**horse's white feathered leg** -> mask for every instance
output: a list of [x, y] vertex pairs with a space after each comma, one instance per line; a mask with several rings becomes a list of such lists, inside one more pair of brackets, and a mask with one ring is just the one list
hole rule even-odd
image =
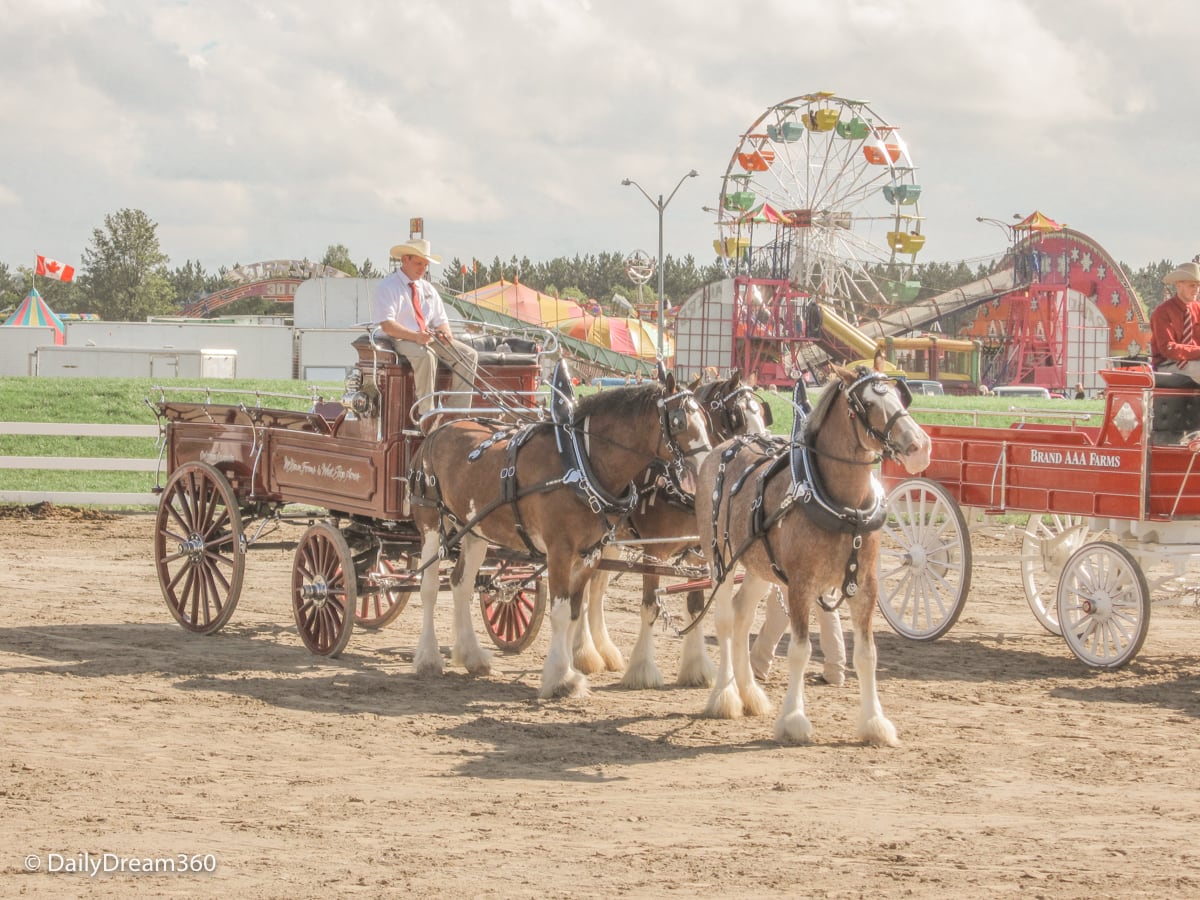
[[867, 633], [855, 632], [854, 651], [854, 669], [860, 684], [860, 710], [857, 731], [859, 738], [871, 744], [881, 746], [895, 746], [899, 743], [896, 729], [883, 713], [877, 692], [876, 670], [877, 662], [877, 653], [873, 635], [869, 630], [859, 629]]
[[585, 696], [589, 693], [586, 677], [572, 666], [571, 642], [573, 638], [571, 624], [571, 603], [567, 597], [554, 597], [551, 602], [549, 616], [551, 624], [550, 647], [543, 667], [542, 686], [538, 695], [544, 699], [559, 696]]
[[[604, 671], [622, 671], [625, 666], [623, 656], [608, 634], [604, 615], [604, 597], [612, 574], [605, 571], [595, 571], [586, 588], [586, 618], [581, 617], [574, 647], [574, 666], [586, 675]], [[613, 558], [619, 555], [619, 549], [607, 545], [603, 552], [603, 558]]]
[[664, 680], [655, 660], [653, 638], [653, 627], [657, 617], [657, 608], [642, 605], [640, 613], [640, 629], [627, 668], [621, 681], [621, 686], [632, 689], [660, 689], [664, 687]]
[[454, 605], [453, 611], [454, 641], [452, 646], [451, 663], [463, 666], [472, 675], [486, 675], [491, 671], [492, 653], [480, 645], [471, 617], [477, 573], [487, 552], [487, 542], [469, 534], [462, 541], [458, 570], [461, 570], [461, 580], [452, 586]]
[[676, 683], [681, 686], [698, 687], [709, 687], [714, 684], [717, 670], [705, 649], [703, 623], [701, 622], [683, 637], [679, 667]]
[[719, 661], [713, 689], [708, 701], [705, 714], [711, 718], [738, 719], [743, 713], [743, 704], [734, 678], [732, 649], [734, 625], [731, 596], [733, 585], [731, 578], [717, 587], [712, 606], [714, 622], [719, 651]]
[[440, 579], [437, 559], [440, 547], [440, 538], [437, 529], [432, 529], [424, 534], [421, 558], [421, 566], [429, 565], [422, 571], [420, 592], [422, 607], [422, 628], [413, 660], [414, 670], [418, 675], [441, 674], [443, 670], [443, 662], [434, 624], [434, 615]]
[[790, 642], [787, 656], [789, 677], [788, 688], [782, 704], [780, 715], [775, 724], [775, 735], [777, 740], [783, 743], [800, 744], [811, 741], [813, 730], [811, 722], [805, 714], [804, 683], [807, 666], [811, 656], [811, 640], [797, 640], [793, 631], [793, 638]]
[[768, 714], [772, 709], [772, 705], [766, 694], [755, 680], [749, 657], [749, 634], [760, 598], [767, 592], [768, 583], [747, 573], [741, 587], [733, 598], [734, 626], [732, 645], [734, 675], [742, 701], [744, 714], [754, 716]]
[[592, 601], [592, 592], [595, 579], [586, 587], [584, 603], [586, 607], [585, 615], [581, 615], [576, 627], [573, 631], [572, 647], [573, 665], [580, 671], [586, 674], [592, 674], [604, 670], [603, 660], [598, 652], [592, 637], [589, 620]]
[[594, 609], [589, 602], [588, 617], [588, 623], [596, 649], [603, 661], [605, 669], [614, 672], [623, 672], [626, 664], [624, 656], [609, 634], [604, 613], [604, 596], [608, 580], [606, 576], [603, 586], [595, 600]]

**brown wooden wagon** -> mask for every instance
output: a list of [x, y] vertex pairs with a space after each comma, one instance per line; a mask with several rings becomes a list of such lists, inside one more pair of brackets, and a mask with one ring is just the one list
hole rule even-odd
[[[411, 366], [380, 333], [371, 332], [352, 342], [357, 358], [340, 402], [313, 401], [307, 412], [270, 408], [262, 400], [285, 396], [235, 391], [233, 403], [213, 403], [209, 391], [203, 400], [181, 402], [162, 395], [153, 405], [162, 430], [167, 479], [160, 491], [154, 550], [158, 578], [169, 609], [183, 628], [206, 635], [218, 631], [233, 615], [242, 587], [247, 551], [254, 548], [295, 549], [291, 586], [293, 614], [303, 642], [314, 654], [335, 657], [346, 647], [355, 622], [372, 629], [385, 625], [398, 615], [419, 583], [415, 570], [421, 547], [410, 514], [406, 475], [424, 436], [411, 416], [416, 402]], [[535, 638], [546, 605], [540, 566], [495, 548], [479, 577], [480, 601], [488, 634], [500, 649], [518, 651]], [[471, 338], [480, 354], [472, 416], [537, 417], [541, 344], [524, 336], [480, 336]], [[298, 540], [281, 540], [286, 524], [306, 527]], [[449, 390], [449, 371], [438, 374], [438, 391]]]

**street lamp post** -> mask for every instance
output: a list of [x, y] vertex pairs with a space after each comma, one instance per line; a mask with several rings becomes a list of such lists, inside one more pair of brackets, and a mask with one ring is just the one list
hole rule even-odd
[[[976, 221], [980, 223], [991, 224], [1004, 230], [1007, 237], [1011, 239], [1013, 235], [1013, 227], [1011, 224], [998, 219], [989, 217], [977, 216]], [[1017, 220], [1021, 219], [1020, 214], [1014, 214], [1013, 218]]]
[[[1010, 245], [1008, 251], [1012, 258], [1014, 283], [1016, 283], [1021, 266], [1016, 254], [1017, 242], [1017, 231], [1013, 224], [996, 218], [977, 216], [976, 221], [980, 223], [992, 225], [1002, 229], [1005, 233]], [[1012, 218], [1018, 222], [1023, 218], [1020, 213], [1015, 213]]]
[[663, 219], [664, 211], [686, 179], [698, 176], [698, 172], [694, 168], [681, 178], [665, 201], [660, 193], [656, 202], [637, 182], [627, 178], [620, 183], [624, 186], [635, 186], [658, 211], [658, 288], [657, 357], [660, 362], [664, 360], [663, 337], [665, 328], [664, 287], [664, 279], [663, 266], [664, 260], [663, 237]]

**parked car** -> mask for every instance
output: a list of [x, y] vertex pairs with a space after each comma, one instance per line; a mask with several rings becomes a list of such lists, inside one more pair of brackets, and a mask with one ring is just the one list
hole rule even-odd
[[919, 394], [935, 396], [940, 396], [945, 394], [943, 386], [940, 382], [931, 380], [921, 380], [907, 379], [906, 382], [912, 395]]
[[993, 395], [1004, 397], [1014, 397], [1044, 399], [1051, 399], [1051, 394], [1047, 388], [1035, 385], [1002, 385], [992, 389]]

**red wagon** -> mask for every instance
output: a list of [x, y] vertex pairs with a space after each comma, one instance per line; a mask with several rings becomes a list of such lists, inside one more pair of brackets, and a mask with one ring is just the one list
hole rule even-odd
[[[395, 619], [419, 584], [415, 571], [421, 544], [411, 519], [406, 477], [410, 461], [424, 438], [411, 415], [416, 398], [410, 364], [383, 337], [373, 332], [353, 342], [357, 358], [339, 403], [312, 402], [306, 412], [262, 406], [262, 400], [286, 396], [244, 392], [231, 403], [181, 402], [163, 396], [153, 405], [162, 430], [167, 476], [157, 511], [154, 553], [162, 593], [174, 617], [188, 631], [214, 633], [230, 620], [240, 595], [248, 550], [255, 548], [295, 549], [291, 586], [293, 612], [302, 640], [313, 653], [332, 657], [344, 650], [355, 623], [376, 629]], [[472, 337], [480, 354], [472, 416], [539, 416], [540, 344], [517, 335]], [[495, 550], [480, 575], [480, 597], [486, 628], [501, 650], [520, 650], [535, 637], [546, 605], [540, 568]], [[273, 540], [288, 523], [306, 526], [298, 540]], [[450, 372], [441, 371], [437, 389], [449, 390]]]
[[1063, 636], [1072, 652], [1089, 667], [1118, 668], [1134, 658], [1146, 637], [1150, 613], [1150, 588], [1143, 568], [1154, 562], [1171, 562], [1173, 578], [1181, 575], [1187, 559], [1200, 553], [1200, 441], [1188, 441], [1189, 432], [1200, 428], [1200, 391], [1177, 375], [1156, 374], [1144, 363], [1130, 363], [1100, 372], [1106, 385], [1104, 414], [1098, 423], [1014, 424], [1006, 428], [952, 425], [926, 425], [933, 444], [933, 459], [923, 477], [913, 479], [885, 460], [882, 472], [891, 510], [881, 560], [881, 613], [899, 633], [916, 640], [934, 640], [950, 629], [961, 613], [971, 582], [971, 548], [967, 523], [975, 514], [1031, 513], [1020, 556], [1023, 586], [1036, 619], [1049, 631]]

